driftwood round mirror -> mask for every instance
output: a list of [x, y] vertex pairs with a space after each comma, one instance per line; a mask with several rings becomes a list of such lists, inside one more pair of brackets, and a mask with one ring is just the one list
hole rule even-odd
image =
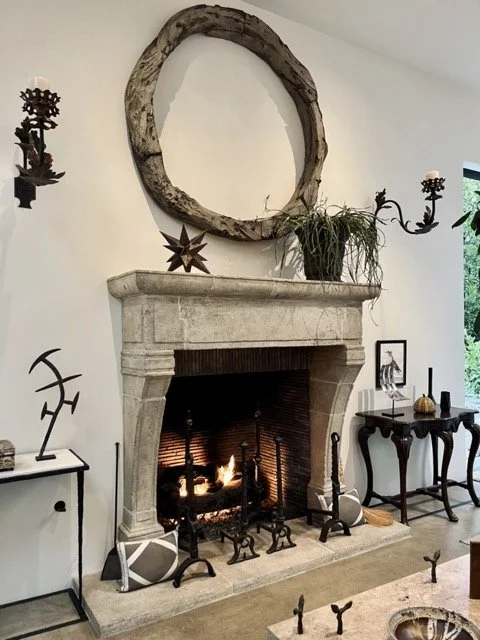
[[[270, 27], [256, 17], [239, 10], [217, 6], [197, 5], [178, 12], [164, 26], [157, 37], [146, 49], [136, 64], [128, 82], [125, 99], [127, 124], [134, 158], [146, 189], [154, 200], [164, 211], [200, 229], [232, 239], [246, 241], [271, 239], [277, 236], [282, 213], [294, 214], [309, 208], [316, 203], [322, 168], [327, 151], [321, 113], [318, 105], [315, 84], [309, 72], [296, 58]], [[305, 151], [304, 166], [293, 195], [280, 212], [268, 217], [251, 220], [239, 220], [227, 215], [212, 211], [172, 184], [166, 172], [155, 121], [153, 99], [159, 74], [168, 56], [187, 38], [196, 34], [228, 40], [246, 48], [266, 62], [280, 80], [295, 104], [303, 131]]]

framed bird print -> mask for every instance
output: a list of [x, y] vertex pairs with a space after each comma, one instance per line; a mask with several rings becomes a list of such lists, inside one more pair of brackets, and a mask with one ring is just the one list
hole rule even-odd
[[382, 388], [381, 381], [386, 378], [390, 379], [396, 386], [404, 386], [406, 383], [407, 340], [384, 340], [376, 342], [376, 365], [375, 369], [376, 377], [376, 388]]

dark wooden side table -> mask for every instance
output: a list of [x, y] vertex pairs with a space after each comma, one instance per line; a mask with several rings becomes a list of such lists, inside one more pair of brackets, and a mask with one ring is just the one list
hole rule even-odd
[[[77, 475], [77, 487], [78, 563], [78, 597], [71, 588], [64, 590], [70, 597], [78, 615], [76, 619], [31, 632], [24, 635], [18, 635], [6, 640], [17, 640], [81, 622], [87, 619], [83, 606], [82, 580], [83, 564], [83, 526], [84, 504], [84, 473], [90, 466], [73, 451], [68, 449], [47, 452], [55, 454], [56, 458], [49, 460], [37, 461], [34, 453], [16, 455], [15, 461], [15, 470], [0, 472], [0, 484], [4, 484], [26, 480], [37, 479], [50, 476], [74, 473]], [[24, 602], [47, 597], [51, 595], [56, 595], [62, 591], [51, 594], [46, 594], [25, 600]], [[18, 601], [1, 605], [0, 609], [22, 602]]]
[[[472, 501], [476, 507], [480, 507], [480, 502], [475, 491], [473, 482], [473, 465], [480, 443], [480, 428], [474, 421], [475, 409], [452, 408], [448, 413], [440, 412], [438, 405], [435, 414], [418, 414], [411, 407], [402, 407], [403, 416], [393, 417], [383, 415], [388, 410], [357, 412], [357, 415], [364, 418], [364, 425], [359, 429], [357, 437], [366, 467], [367, 475], [367, 489], [363, 505], [368, 506], [373, 498], [393, 505], [401, 510], [401, 522], [408, 525], [407, 498], [413, 495], [427, 495], [441, 501], [450, 521], [455, 522], [459, 520], [450, 506], [447, 490], [449, 486], [459, 486], [468, 490]], [[390, 438], [396, 448], [399, 467], [400, 493], [395, 496], [384, 496], [374, 491], [374, 477], [369, 448], [369, 438], [378, 429], [384, 438]], [[433, 457], [433, 485], [416, 489], [412, 491], [407, 491], [406, 485], [409, 454], [414, 434], [419, 438], [424, 438], [431, 434]], [[470, 433], [472, 439], [467, 464], [467, 475], [466, 482], [459, 482], [448, 479], [448, 469], [453, 451], [453, 435], [462, 423]], [[438, 441], [439, 437], [444, 445], [440, 475], [438, 471]]]

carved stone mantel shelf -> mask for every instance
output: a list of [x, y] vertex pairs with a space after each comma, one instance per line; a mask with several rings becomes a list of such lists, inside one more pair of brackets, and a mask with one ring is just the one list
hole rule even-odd
[[175, 351], [183, 350], [313, 346], [309, 365], [310, 407], [311, 476], [308, 490], [308, 503], [315, 505], [315, 493], [330, 493], [330, 433], [335, 430], [341, 434], [345, 409], [355, 380], [364, 362], [364, 350], [362, 344], [362, 302], [375, 297], [379, 289], [356, 284], [303, 281], [272, 278], [251, 278], [160, 272], [137, 270], [108, 279], [108, 289], [112, 296], [122, 299], [123, 336], [122, 369], [124, 384], [124, 505], [120, 536], [129, 539], [145, 537], [162, 532], [156, 516], [156, 489], [157, 457], [166, 393], [175, 370]]

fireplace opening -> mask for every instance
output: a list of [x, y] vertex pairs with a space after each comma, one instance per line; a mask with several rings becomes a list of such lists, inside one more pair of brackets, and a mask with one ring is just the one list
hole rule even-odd
[[256, 432], [258, 428], [261, 460], [259, 465], [264, 505], [274, 505], [277, 498], [275, 449], [274, 436], [282, 436], [281, 460], [285, 513], [287, 518], [304, 516], [307, 509], [307, 487], [310, 477], [309, 380], [308, 369], [213, 375], [173, 376], [167, 395], [158, 455], [157, 494], [157, 511], [160, 522], [180, 519], [185, 498], [184, 483], [185, 429], [186, 412], [190, 409], [193, 422], [191, 433], [190, 450], [194, 459], [196, 508], [199, 517], [214, 527], [236, 516], [241, 501], [240, 442], [248, 442], [247, 460], [250, 500], [253, 491], [255, 470], [254, 457], [257, 452]]

